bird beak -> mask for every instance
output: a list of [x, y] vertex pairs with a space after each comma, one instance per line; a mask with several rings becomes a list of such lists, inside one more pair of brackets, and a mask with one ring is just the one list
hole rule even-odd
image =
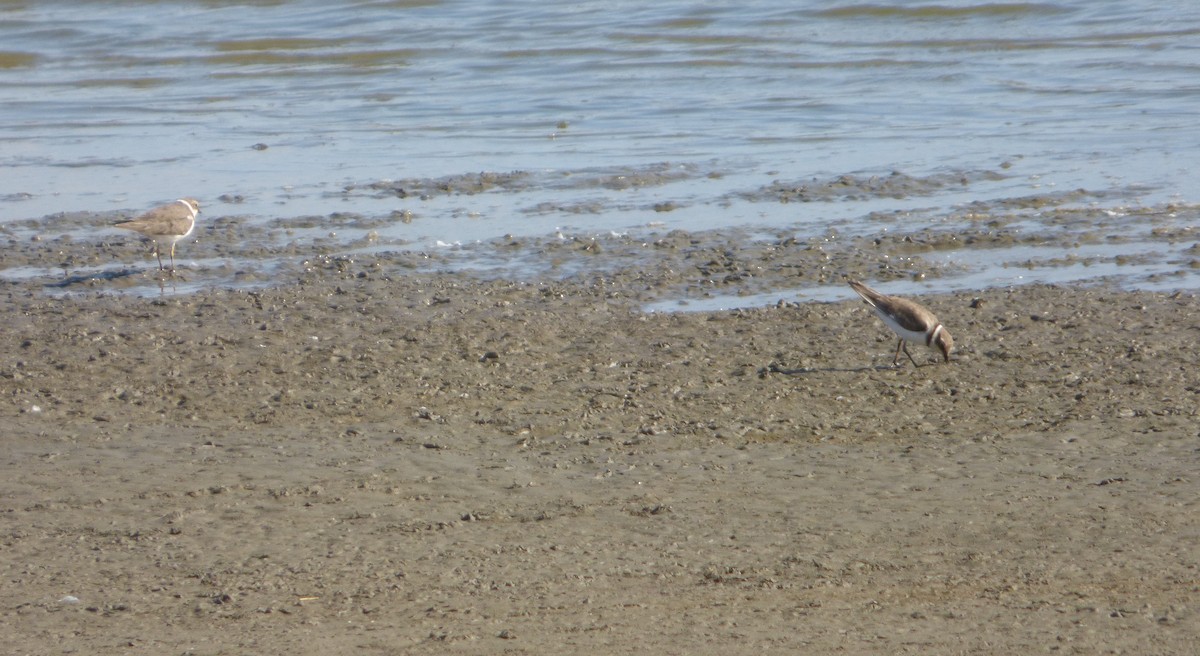
[[947, 341], [944, 337], [940, 336], [936, 344], [943, 353], [944, 363], [948, 363], [950, 360], [950, 353], [952, 349], [952, 343]]

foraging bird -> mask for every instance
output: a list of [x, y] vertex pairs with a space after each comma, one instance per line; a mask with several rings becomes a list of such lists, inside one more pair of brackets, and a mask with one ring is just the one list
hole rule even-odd
[[848, 280], [849, 285], [890, 329], [900, 337], [892, 366], [899, 366], [899, 355], [902, 349], [915, 366], [919, 366], [907, 350], [906, 342], [922, 343], [931, 348], [941, 349], [944, 361], [948, 363], [953, 344], [952, 337], [935, 315], [925, 307], [913, 301], [883, 294], [857, 281]]
[[115, 227], [135, 231], [152, 240], [155, 245], [155, 253], [159, 263], [160, 271], [164, 270], [161, 258], [161, 244], [170, 242], [170, 252], [171, 272], [175, 270], [173, 258], [176, 242], [191, 234], [195, 226], [195, 221], [200, 209], [198, 201], [192, 198], [184, 198], [171, 203], [154, 208], [131, 220], [115, 224]]

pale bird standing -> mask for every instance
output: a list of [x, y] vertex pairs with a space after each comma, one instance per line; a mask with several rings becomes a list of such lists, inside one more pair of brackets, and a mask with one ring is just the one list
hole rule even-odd
[[848, 284], [874, 311], [877, 316], [900, 338], [892, 365], [898, 367], [901, 349], [916, 366], [920, 367], [907, 350], [906, 342], [921, 343], [931, 348], [939, 349], [943, 356], [944, 362], [948, 362], [953, 345], [952, 337], [932, 311], [913, 301], [883, 294], [857, 281], [848, 280]]
[[175, 269], [173, 257], [174, 257], [175, 243], [192, 233], [201, 206], [195, 198], [183, 198], [172, 203], [156, 207], [131, 220], [115, 224], [115, 227], [135, 231], [152, 240], [155, 245], [155, 253], [159, 263], [160, 271], [164, 269], [161, 259], [161, 244], [170, 243], [170, 252], [171, 272]]

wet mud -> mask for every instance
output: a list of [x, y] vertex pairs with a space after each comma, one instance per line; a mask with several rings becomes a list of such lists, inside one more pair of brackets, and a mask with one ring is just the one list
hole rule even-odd
[[[506, 238], [468, 251], [434, 253], [290, 242], [286, 225], [247, 224], [217, 217], [200, 241], [180, 245], [198, 263], [161, 282], [153, 270], [124, 263], [107, 276], [55, 277], [47, 265], [125, 260], [136, 241], [61, 239], [40, 223], [38, 239], [12, 231], [13, 254], [38, 274], [4, 282], [0, 370], [5, 445], [0, 480], [0, 617], [13, 653], [232, 653], [616, 653], [784, 652], [1009, 653], [1187, 652], [1200, 638], [1194, 601], [1199, 581], [1196, 466], [1200, 312], [1193, 293], [1129, 292], [1106, 285], [1036, 285], [921, 294], [956, 337], [954, 360], [942, 366], [932, 351], [912, 349], [922, 367], [891, 367], [894, 339], [860, 301], [786, 302], [729, 311], [647, 312], [645, 303], [669, 298], [840, 284], [843, 274], [883, 282], [940, 273], [923, 259], [920, 236], [831, 239], [670, 231], [650, 237]], [[235, 236], [266, 264], [222, 272], [246, 283], [230, 289], [206, 285]]]

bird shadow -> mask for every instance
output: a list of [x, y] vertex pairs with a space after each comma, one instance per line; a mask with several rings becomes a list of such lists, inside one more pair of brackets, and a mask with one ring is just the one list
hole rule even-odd
[[[143, 276], [146, 271], [142, 269], [126, 268], [122, 269], [97, 272], [86, 274], [68, 275], [57, 281], [45, 283], [45, 288], [58, 289], [67, 289], [79, 285], [88, 285], [100, 282], [114, 282]], [[155, 279], [161, 293], [165, 293], [168, 286], [174, 291], [177, 276], [176, 272], [160, 272]], [[180, 275], [178, 279], [184, 279]]]
[[775, 374], [790, 376], [798, 376], [825, 373], [863, 373], [887, 371], [894, 371], [903, 367], [884, 365], [878, 365], [855, 367], [808, 367], [786, 368], [775, 365], [770, 365], [760, 370], [760, 375]]
[[99, 281], [114, 281], [139, 275], [141, 275], [141, 270], [127, 268], [125, 269], [99, 272], [80, 275], [69, 275], [58, 281], [46, 283], [45, 286], [49, 288], [66, 288], [76, 285], [93, 283]]

